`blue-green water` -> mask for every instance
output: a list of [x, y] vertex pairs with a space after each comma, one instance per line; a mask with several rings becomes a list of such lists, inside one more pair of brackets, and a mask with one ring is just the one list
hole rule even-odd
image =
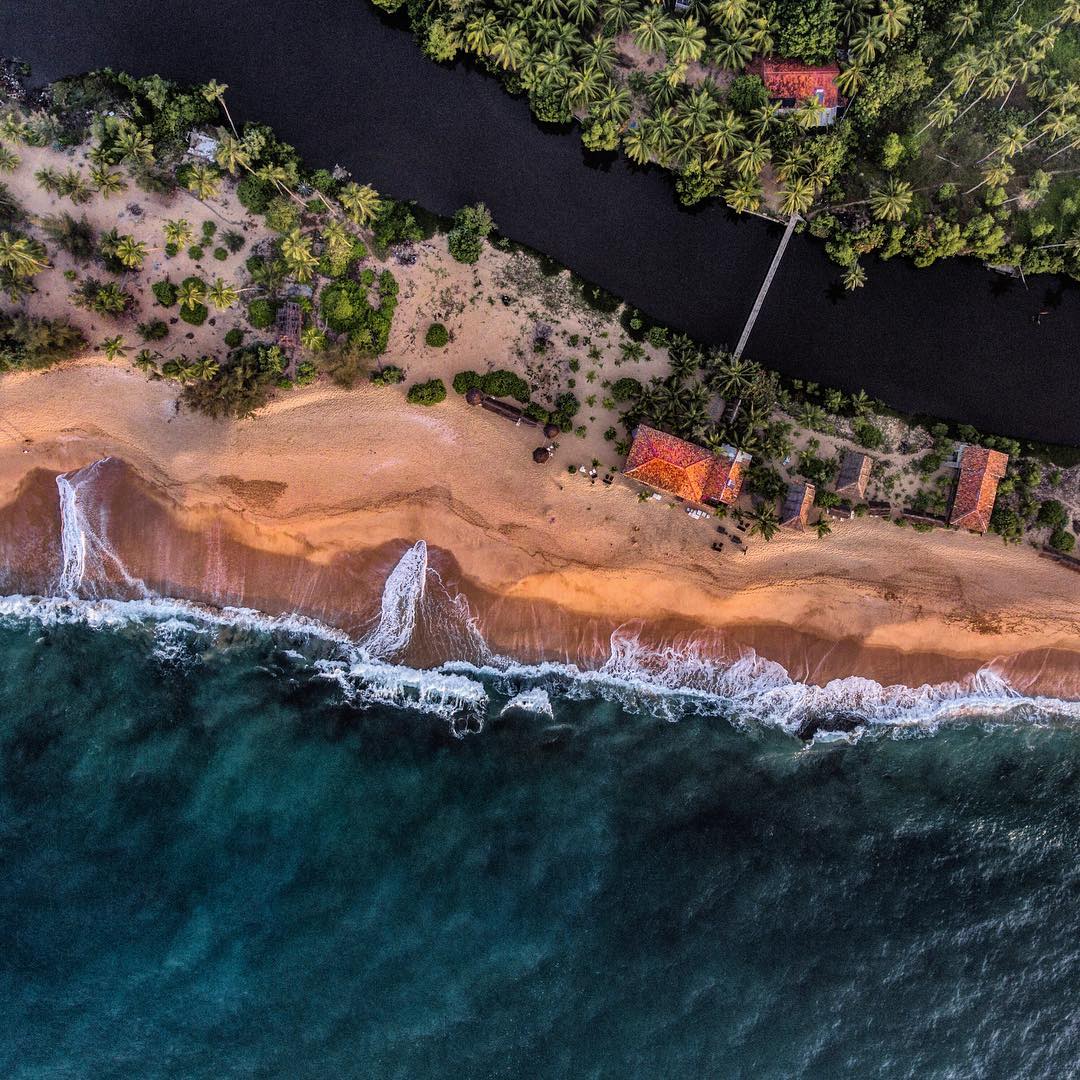
[[1080, 733], [1068, 725], [958, 723], [928, 735], [806, 745], [782, 731], [701, 710], [674, 723], [593, 696], [573, 701], [552, 692], [554, 719], [520, 711], [498, 718], [505, 695], [491, 682], [483, 732], [455, 739], [442, 717], [383, 705], [358, 706], [279, 636], [219, 629], [202, 635], [130, 624], [106, 630], [9, 618], [0, 628], [0, 1075], [7, 1077], [1068, 1077], [1080, 1066], [1076, 1005], [1080, 971]]

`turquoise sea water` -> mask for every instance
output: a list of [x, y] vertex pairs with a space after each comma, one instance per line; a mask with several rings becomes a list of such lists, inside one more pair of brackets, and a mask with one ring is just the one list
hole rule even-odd
[[937, 730], [810, 745], [762, 723], [702, 707], [674, 723], [558, 682], [547, 684], [554, 715], [501, 709], [513, 687], [488, 680], [483, 731], [456, 739], [443, 716], [382, 704], [352, 704], [313, 662], [321, 648], [262, 632], [129, 622], [109, 629], [8, 617], [0, 626], [0, 1075], [7, 1077], [1066, 1077], [1080, 1066], [1077, 989], [1080, 984], [1080, 735], [1070, 723], [982, 722], [975, 716]]

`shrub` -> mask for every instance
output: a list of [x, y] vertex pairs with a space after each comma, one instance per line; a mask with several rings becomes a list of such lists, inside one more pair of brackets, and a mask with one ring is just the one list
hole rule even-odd
[[213, 239], [217, 231], [217, 223], [211, 220], [206, 220], [202, 223], [201, 230], [202, 237], [204, 243], [209, 244]]
[[470, 370], [466, 370], [456, 374], [453, 379], [452, 386], [455, 392], [462, 395], [466, 394], [470, 389], [482, 387], [482, 377], [477, 373]]
[[225, 261], [228, 257], [228, 251], [223, 247], [216, 247], [213, 252], [214, 259], [218, 261]]
[[222, 236], [222, 240], [228, 251], [234, 254], [239, 252], [245, 246], [245, 238], [242, 233], [235, 230], [226, 230]]
[[151, 289], [158, 304], [166, 308], [174, 306], [177, 300], [177, 292], [176, 287], [167, 279], [153, 283]]
[[1067, 553], [1073, 551], [1076, 542], [1074, 535], [1063, 528], [1056, 528], [1051, 535], [1049, 542], [1051, 547], [1060, 552]]
[[225, 345], [230, 348], [237, 348], [243, 343], [244, 331], [240, 328], [231, 328], [224, 336]]
[[167, 258], [175, 257], [179, 251], [178, 244], [170, 242], [164, 246], [164, 252]]
[[276, 314], [276, 304], [269, 299], [259, 298], [250, 303], [247, 310], [248, 320], [254, 329], [260, 330], [269, 328], [274, 322]]
[[[372, 383], [379, 386], [390, 386], [399, 384], [405, 380], [405, 373], [401, 368], [394, 365], [388, 365], [384, 367], [372, 372], [370, 378]], [[445, 398], [445, 389], [443, 395]]]
[[573, 429], [572, 420], [580, 408], [580, 403], [574, 394], [567, 392], [558, 396], [555, 400], [550, 419], [555, 423], [566, 433]]
[[205, 321], [208, 315], [208, 310], [205, 304], [199, 303], [192, 307], [185, 306], [180, 309], [180, 318], [191, 325], [196, 326], [202, 325]]
[[298, 227], [300, 223], [300, 214], [295, 204], [289, 199], [284, 196], [275, 196], [270, 202], [265, 213], [266, 224], [274, 231], [282, 234], [287, 233]]
[[188, 255], [193, 261], [198, 262], [204, 257], [204, 250], [202, 246], [195, 244], [188, 247], [187, 252]]
[[167, 323], [160, 319], [154, 319], [143, 323], [139, 323], [137, 329], [140, 336], [143, 341], [156, 341], [164, 339], [168, 335], [169, 329]]
[[615, 381], [611, 388], [611, 397], [615, 402], [636, 401], [642, 394], [642, 385], [639, 380], [631, 377], [624, 377]]
[[261, 214], [265, 212], [273, 197], [275, 190], [271, 184], [253, 175], [247, 175], [237, 184], [237, 196], [242, 205], [252, 213]]
[[368, 295], [376, 280], [373, 270], [364, 270], [359, 282], [347, 279], [331, 283], [322, 290], [319, 299], [321, 313], [328, 326], [336, 332], [349, 334], [349, 341], [363, 353], [370, 356], [380, 355], [386, 348], [397, 302], [398, 288], [397, 282], [389, 271], [383, 271], [378, 278], [378, 307], [373, 307]]
[[415, 384], [407, 391], [407, 401], [412, 404], [431, 406], [444, 401], [447, 395], [446, 389], [441, 379], [436, 378], [424, 383]]
[[581, 280], [579, 286], [583, 301], [591, 309], [604, 314], [613, 314], [619, 307], [621, 302], [618, 297], [599, 286]]
[[430, 325], [425, 336], [425, 344], [430, 347], [435, 348], [442, 348], [448, 343], [449, 339], [448, 331], [444, 325], [436, 322]]
[[547, 410], [537, 403], [533, 402], [525, 406], [524, 415], [540, 424], [546, 424], [549, 418], [549, 414]]
[[491, 215], [482, 202], [475, 205], [463, 207], [455, 214], [452, 227], [448, 235], [449, 252], [455, 260], [469, 264], [477, 262], [481, 253], [483, 242], [493, 229], [494, 225]]
[[740, 75], [733, 79], [728, 89], [727, 101], [738, 112], [748, 114], [757, 108], [764, 105], [767, 100], [767, 91], [761, 78], [755, 75]]
[[1049, 499], [1042, 502], [1039, 508], [1037, 520], [1040, 525], [1056, 530], [1066, 529], [1068, 522], [1068, 514], [1065, 507], [1059, 500]]
[[256, 344], [246, 348], [234, 350], [212, 379], [193, 383], [184, 389], [182, 399], [188, 407], [214, 417], [234, 416], [241, 417], [249, 416], [266, 401], [284, 370], [286, 357], [280, 347], [275, 345]]
[[530, 389], [528, 383], [514, 372], [503, 369], [498, 369], [482, 376], [480, 386], [484, 393], [494, 397], [512, 397], [522, 403], [528, 402], [530, 395]]
[[868, 449], [880, 449], [885, 443], [884, 433], [866, 418], [858, 418], [853, 425], [854, 436], [858, 444]]

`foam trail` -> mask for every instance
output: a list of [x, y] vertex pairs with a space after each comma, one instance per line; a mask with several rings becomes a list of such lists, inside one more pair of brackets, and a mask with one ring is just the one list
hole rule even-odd
[[510, 712], [516, 710], [524, 711], [554, 719], [554, 711], [548, 692], [542, 688], [535, 687], [516, 694], [502, 709], [500, 715], [505, 715]]
[[108, 564], [118, 572], [125, 583], [143, 597], [150, 596], [143, 580], [132, 577], [107, 540], [104, 519], [96, 530], [90, 521], [85, 506], [84, 490], [95, 478], [99, 468], [111, 459], [107, 457], [72, 473], [57, 475], [56, 482], [59, 496], [61, 524], [61, 571], [57, 589], [63, 596], [74, 598], [81, 591], [94, 590], [94, 576], [103, 572]]
[[370, 657], [380, 659], [396, 656], [408, 646], [414, 632], [421, 603], [425, 594], [428, 565], [427, 545], [422, 539], [406, 551], [386, 580], [383, 591], [378, 625], [360, 643], [361, 649]]

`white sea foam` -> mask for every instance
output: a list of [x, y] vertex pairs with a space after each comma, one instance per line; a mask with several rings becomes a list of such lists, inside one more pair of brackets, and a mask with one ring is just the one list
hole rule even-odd
[[397, 656], [407, 647], [413, 636], [421, 603], [425, 595], [428, 570], [427, 544], [421, 539], [406, 551], [386, 580], [381, 598], [380, 615], [377, 627], [360, 642], [360, 646], [370, 657], [382, 659]]
[[539, 686], [517, 693], [502, 709], [500, 715], [504, 715], [513, 710], [521, 710], [554, 719], [554, 710], [547, 691]]

